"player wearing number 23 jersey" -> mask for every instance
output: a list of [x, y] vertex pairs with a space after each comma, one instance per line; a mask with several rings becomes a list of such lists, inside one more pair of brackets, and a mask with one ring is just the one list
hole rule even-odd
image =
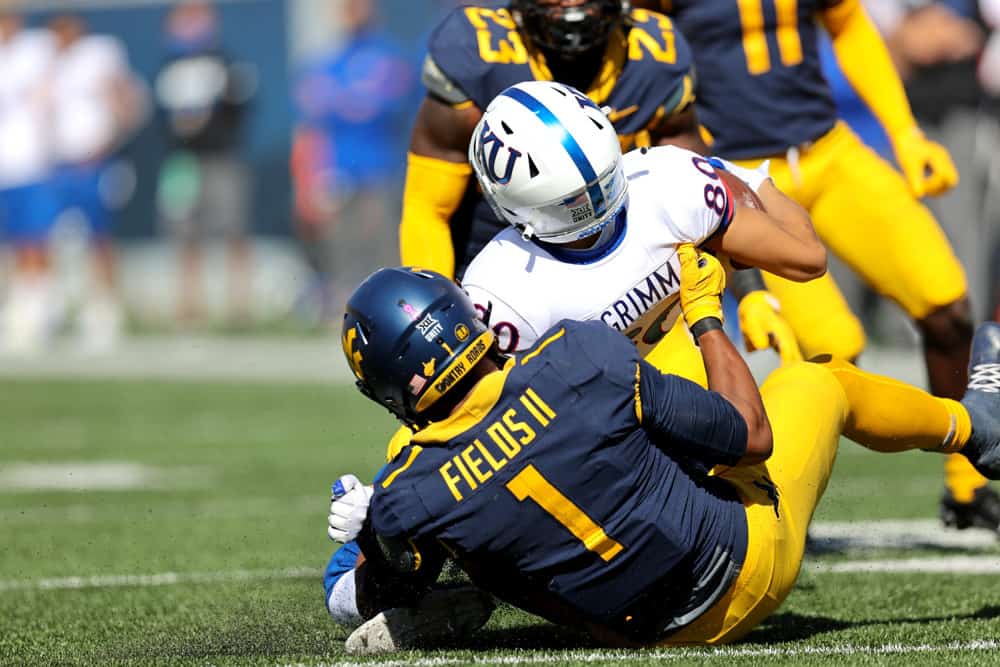
[[627, 11], [628, 3], [621, 0], [590, 0], [566, 9], [546, 0], [514, 0], [506, 2], [486, 2], [455, 8], [432, 33], [422, 77], [428, 92], [415, 121], [408, 162], [400, 234], [402, 261], [461, 278], [470, 259], [504, 226], [479, 194], [465, 155], [472, 131], [489, 102], [504, 89], [521, 81], [557, 81], [575, 86], [609, 111], [609, 116], [624, 148], [654, 145], [667, 137], [680, 142], [685, 135], [697, 140], [692, 93], [694, 85], [690, 50], [667, 16], [644, 10]]
[[[714, 139], [713, 153], [748, 164], [771, 159], [771, 174], [779, 188], [809, 210], [817, 232], [827, 246], [877, 292], [895, 301], [911, 316], [922, 336], [931, 390], [938, 395], [957, 398], [963, 390], [972, 330], [964, 271], [939, 225], [918, 197], [943, 193], [957, 182], [957, 173], [945, 149], [923, 137], [912, 115], [901, 84], [881, 39], [859, 0], [638, 0], [635, 4], [668, 12], [691, 43], [699, 76], [697, 95], [699, 117]], [[806, 356], [826, 353], [854, 359], [863, 349], [865, 334], [830, 276], [802, 285], [765, 275], [768, 288], [777, 299]], [[829, 89], [820, 68], [817, 40], [820, 25], [831, 35], [834, 53], [845, 76], [885, 128], [902, 174], [868, 148], [837, 118]], [[966, 504], [987, 481], [956, 456], [948, 462], [946, 481], [951, 494]]]

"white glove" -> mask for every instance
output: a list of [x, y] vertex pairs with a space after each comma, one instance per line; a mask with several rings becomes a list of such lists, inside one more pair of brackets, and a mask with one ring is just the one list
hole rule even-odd
[[331, 540], [344, 543], [354, 540], [360, 532], [363, 524], [367, 517], [369, 504], [373, 493], [373, 486], [364, 486], [356, 476], [348, 474], [341, 477], [333, 484], [330, 511], [328, 519], [328, 535]]

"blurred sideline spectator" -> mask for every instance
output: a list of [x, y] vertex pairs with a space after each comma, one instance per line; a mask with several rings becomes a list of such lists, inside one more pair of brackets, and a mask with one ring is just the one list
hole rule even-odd
[[[979, 7], [997, 0], [869, 0], [864, 4], [881, 31], [906, 88], [915, 116], [926, 135], [948, 147], [961, 175], [957, 187], [939, 197], [926, 200], [949, 237], [967, 271], [972, 304], [977, 318], [992, 316], [997, 265], [992, 248], [1000, 223], [1000, 202], [991, 183], [1000, 184], [996, 155], [1000, 147], [997, 106], [977, 80], [977, 66], [988, 29]], [[830, 53], [823, 66], [833, 89], [840, 112], [871, 148], [893, 160], [892, 152], [881, 127], [839, 73]], [[884, 306], [868, 294], [861, 308], [869, 321]]]
[[332, 322], [355, 282], [379, 266], [396, 263], [395, 223], [397, 205], [404, 154], [402, 138], [408, 119], [407, 101], [415, 91], [415, 68], [377, 23], [373, 0], [344, 0], [339, 18], [345, 35], [341, 46], [304, 67], [295, 84], [294, 97], [300, 119], [294, 134], [291, 162], [296, 228], [307, 261], [314, 274], [314, 282], [302, 297], [323, 322]]
[[995, 279], [991, 248], [996, 241], [1000, 215], [999, 201], [989, 184], [996, 179], [996, 153], [1000, 148], [996, 104], [984, 90], [977, 73], [977, 66], [989, 29], [976, 0], [942, 0], [922, 3], [905, 12], [896, 24], [886, 26], [889, 46], [905, 79], [915, 115], [928, 135], [948, 148], [960, 170], [961, 180], [955, 189], [927, 202], [944, 226], [966, 268], [976, 317], [989, 316], [991, 294], [990, 283]]
[[81, 308], [79, 326], [82, 341], [89, 350], [109, 349], [121, 335], [123, 318], [118, 291], [115, 248], [112, 234], [111, 205], [113, 183], [110, 173], [114, 152], [140, 125], [143, 107], [141, 89], [134, 83], [124, 46], [113, 36], [88, 34], [84, 20], [72, 15], [61, 15], [50, 21], [49, 27], [55, 39], [57, 52], [50, 84], [51, 146], [56, 165], [54, 183], [60, 211], [75, 209], [85, 217], [90, 230], [94, 261], [94, 285]]
[[157, 199], [161, 220], [180, 241], [180, 259], [177, 312], [180, 324], [196, 323], [203, 318], [202, 274], [204, 236], [211, 233], [224, 237], [226, 245], [228, 309], [231, 323], [243, 323], [248, 318], [251, 274], [251, 252], [246, 230], [249, 220], [250, 176], [240, 149], [244, 119], [257, 85], [248, 67], [234, 63], [221, 46], [219, 19], [212, 3], [194, 0], [177, 5], [168, 15], [165, 26], [165, 45], [168, 55], [155, 80], [155, 95], [172, 152], [161, 167]]
[[8, 8], [0, 9], [0, 216], [3, 238], [13, 246], [14, 254], [13, 270], [0, 318], [0, 348], [9, 352], [35, 352], [41, 350], [51, 334], [61, 309], [54, 288], [46, 242], [58, 208], [52, 190], [45, 87], [50, 73], [55, 45], [46, 31], [24, 29], [22, 19]]

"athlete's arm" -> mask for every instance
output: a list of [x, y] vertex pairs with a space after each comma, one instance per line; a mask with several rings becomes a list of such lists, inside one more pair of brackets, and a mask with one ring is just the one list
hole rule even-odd
[[[708, 399], [696, 399], [697, 392], [686, 391], [688, 402], [693, 402], [695, 409], [679, 411], [692, 413], [686, 418], [692, 420], [691, 432], [700, 434], [712, 442], [708, 448], [718, 448], [721, 442], [732, 457], [740, 451], [733, 446], [741, 433], [745, 438], [744, 449], [737, 462], [741, 465], [764, 461], [770, 456], [772, 448], [772, 433], [758, 388], [745, 362], [722, 330], [721, 295], [725, 285], [725, 273], [716, 258], [696, 250], [692, 244], [682, 244], [678, 248], [681, 271], [680, 301], [686, 323], [701, 348], [710, 390], [717, 393], [738, 413], [737, 417], [727, 416], [722, 408], [708, 409]], [[700, 412], [709, 422], [698, 427], [695, 423]]]
[[773, 444], [771, 428], [755, 381], [743, 358], [722, 329], [715, 329], [701, 334], [696, 339], [702, 353], [710, 390], [720, 394], [735, 407], [746, 422], [747, 430], [746, 452], [736, 465], [754, 464], [765, 460], [771, 455]]
[[740, 264], [757, 267], [789, 280], [804, 282], [820, 277], [826, 272], [826, 250], [814, 231], [809, 215], [801, 206], [783, 194], [767, 178], [756, 191], [766, 210], [761, 210], [744, 203], [743, 197], [731, 195], [733, 202], [733, 215], [729, 225], [705, 244], [709, 248], [727, 255]]
[[958, 173], [946, 149], [924, 137], [913, 116], [903, 87], [884, 42], [859, 0], [840, 0], [831, 3], [820, 15], [821, 21], [831, 36], [835, 55], [846, 78], [883, 126], [891, 141], [898, 161], [909, 186], [915, 196], [937, 195], [953, 187], [958, 182]]
[[471, 169], [467, 161], [467, 151], [472, 132], [481, 115], [479, 109], [470, 103], [464, 106], [453, 106], [429, 94], [422, 103], [417, 115], [409, 149], [400, 228], [401, 259], [403, 264], [431, 269], [450, 277], [454, 275], [454, 251], [449, 223], [450, 217], [458, 207], [467, 187]]

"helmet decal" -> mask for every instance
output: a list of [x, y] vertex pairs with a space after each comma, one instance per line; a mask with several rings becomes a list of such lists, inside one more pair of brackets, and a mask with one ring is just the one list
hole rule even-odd
[[355, 345], [358, 335], [358, 331], [356, 327], [351, 327], [344, 331], [342, 345], [350, 366], [354, 374], [358, 380], [364, 381], [363, 373], [361, 367], [361, 363], [363, 359], [361, 351], [355, 349]]
[[405, 301], [404, 299], [400, 299], [397, 304], [410, 318], [412, 320], [416, 320], [419, 314], [413, 306]]
[[420, 398], [416, 405], [417, 412], [421, 412], [435, 402], [458, 382], [477, 363], [485, 356], [494, 340], [494, 335], [492, 331], [487, 329], [468, 345], [464, 353], [457, 357], [436, 376], [431, 381], [431, 385]]
[[431, 313], [427, 313], [417, 324], [417, 329], [429, 343], [439, 336], [443, 330], [443, 326]]
[[429, 378], [433, 377], [435, 370], [436, 363], [436, 359], [432, 357], [429, 361], [423, 363], [422, 370], [425, 377]]
[[[582, 148], [576, 140], [567, 130], [551, 110], [530, 94], [516, 87], [512, 87], [500, 94], [518, 102], [530, 110], [549, 128], [559, 135], [561, 143], [582, 177], [586, 185], [586, 190], [594, 216], [601, 216], [607, 211], [607, 204], [598, 176]], [[581, 211], [573, 216], [583, 220], [588, 212]], [[581, 101], [581, 107], [585, 106]]]
[[[487, 176], [496, 184], [505, 185], [510, 182], [515, 163], [522, 153], [511, 147], [505, 145], [503, 141], [491, 130], [488, 123], [484, 122], [480, 133], [478, 150], [479, 154], [479, 161], [484, 167]], [[508, 153], [508, 157], [503, 175], [498, 174], [497, 164], [500, 149], [506, 146]], [[486, 156], [487, 144], [492, 144], [488, 159]]]

